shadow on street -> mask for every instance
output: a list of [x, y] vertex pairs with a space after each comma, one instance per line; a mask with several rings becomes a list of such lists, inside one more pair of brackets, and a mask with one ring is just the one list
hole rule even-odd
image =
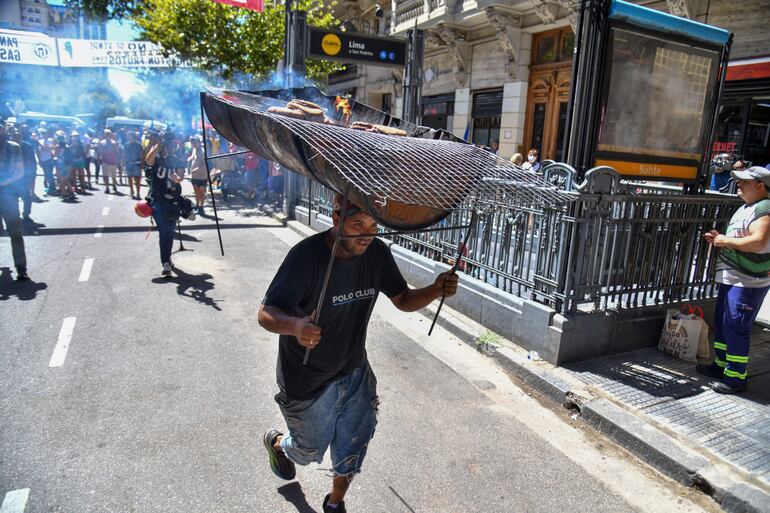
[[177, 267], [173, 267], [173, 271], [176, 276], [152, 278], [152, 283], [159, 284], [173, 283], [177, 285], [177, 294], [184, 297], [188, 297], [200, 303], [222, 312], [222, 310], [218, 304], [222, 301], [207, 296], [207, 293], [215, 288], [215, 284], [207, 280], [213, 279], [212, 275], [203, 273], [194, 275], [185, 272]]
[[47, 289], [47, 284], [43, 282], [35, 282], [31, 280], [22, 282], [15, 281], [9, 267], [0, 267], [0, 301], [4, 301], [16, 296], [19, 300], [26, 301], [34, 299], [39, 291]]
[[297, 509], [298, 513], [318, 513], [308, 502], [300, 484], [296, 481], [276, 489], [280, 494]]

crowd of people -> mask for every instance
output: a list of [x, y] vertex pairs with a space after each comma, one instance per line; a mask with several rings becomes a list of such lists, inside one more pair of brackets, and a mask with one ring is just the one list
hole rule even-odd
[[[0, 218], [11, 239], [18, 280], [28, 279], [22, 234], [24, 225], [35, 225], [31, 216], [33, 203], [45, 201], [36, 194], [38, 170], [42, 170], [43, 194], [49, 200], [57, 196], [62, 202], [77, 203], [78, 196], [89, 195], [104, 186], [104, 194], [119, 194], [117, 186], [128, 186], [130, 200], [151, 201], [153, 180], [149, 171], [154, 161], [152, 154], [158, 135], [162, 133], [163, 162], [171, 163], [180, 184], [187, 177], [191, 181], [195, 198], [193, 207], [198, 215], [205, 215], [206, 192], [210, 178], [212, 188], [221, 192], [223, 200], [227, 201], [236, 196], [261, 204], [271, 203], [280, 208], [283, 197], [283, 170], [275, 163], [266, 161], [228, 142], [213, 131], [207, 134], [209, 164], [207, 168], [201, 130], [181, 133], [162, 124], [97, 131], [41, 123], [34, 126], [14, 123], [12, 119], [3, 119], [0, 146]], [[20, 217], [19, 200], [23, 203]]]
[[[108, 128], [99, 133], [84, 129], [69, 129], [60, 125], [49, 126], [45, 121], [34, 127], [10, 124], [7, 131], [9, 139], [20, 145], [24, 164], [24, 179], [16, 186], [19, 196], [24, 200], [23, 220], [29, 223], [32, 203], [41, 199], [34, 194], [38, 167], [42, 170], [45, 197], [59, 197], [66, 202], [74, 202], [79, 195], [87, 195], [102, 185], [105, 194], [118, 193], [118, 186], [128, 185], [130, 199], [142, 199], [144, 156], [148, 142], [147, 128], [121, 128], [114, 131]], [[224, 200], [237, 195], [262, 202], [278, 203], [282, 200], [283, 172], [277, 164], [263, 160], [250, 152], [211, 160], [210, 172], [215, 189], [220, 189]], [[194, 131], [187, 134], [176, 134], [173, 142], [175, 155], [183, 159], [195, 192], [195, 203], [199, 213], [203, 213], [208, 176], [200, 131]], [[240, 149], [215, 134], [208, 137], [209, 155], [214, 156], [224, 153], [237, 153]]]

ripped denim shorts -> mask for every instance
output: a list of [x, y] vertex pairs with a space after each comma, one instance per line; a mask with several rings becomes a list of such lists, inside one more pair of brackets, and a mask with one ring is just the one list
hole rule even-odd
[[290, 460], [299, 465], [306, 465], [312, 462], [321, 463], [327, 448], [331, 448], [331, 457], [334, 475], [351, 477], [359, 472], [367, 450], [368, 445], [374, 434], [377, 421], [378, 398], [376, 391], [377, 379], [367, 361], [352, 372], [327, 385], [317, 397], [305, 400], [295, 400], [288, 398], [282, 391], [275, 396], [289, 430], [281, 440], [281, 447]]

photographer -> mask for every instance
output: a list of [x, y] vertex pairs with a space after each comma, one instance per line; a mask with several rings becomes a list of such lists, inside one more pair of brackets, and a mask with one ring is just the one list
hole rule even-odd
[[171, 255], [173, 243], [175, 222], [181, 217], [191, 220], [195, 220], [195, 215], [192, 210], [192, 202], [182, 196], [181, 183], [185, 173], [185, 162], [177, 156], [174, 134], [170, 132], [151, 130], [148, 135], [148, 144], [144, 155], [145, 171], [150, 187], [150, 192], [148, 200], [153, 210], [152, 216], [158, 227], [162, 276], [170, 278], [172, 269]]

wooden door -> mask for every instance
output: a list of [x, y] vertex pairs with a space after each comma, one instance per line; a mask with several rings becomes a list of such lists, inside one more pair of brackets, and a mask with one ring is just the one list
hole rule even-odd
[[524, 145], [523, 152], [527, 152], [533, 148], [538, 150], [540, 159], [562, 160], [561, 145], [566, 128], [566, 117], [571, 75], [571, 69], [569, 65], [558, 64], [558, 65], [539, 66], [531, 72], [528, 91], [527, 110], [525, 124]]

